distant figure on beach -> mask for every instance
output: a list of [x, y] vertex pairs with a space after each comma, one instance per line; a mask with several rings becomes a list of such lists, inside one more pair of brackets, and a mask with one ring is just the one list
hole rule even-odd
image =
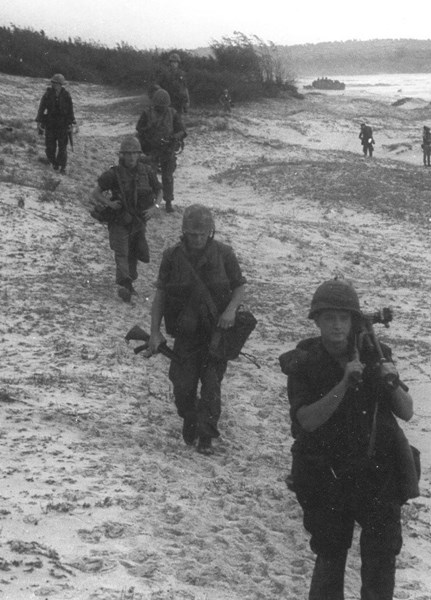
[[218, 100], [219, 104], [221, 105], [225, 113], [231, 112], [232, 105], [233, 107], [232, 99], [228, 90], [229, 89], [224, 89]]
[[45, 134], [45, 151], [47, 159], [52, 165], [55, 171], [59, 169], [61, 174], [65, 174], [67, 161], [67, 150], [68, 140], [72, 145], [73, 126], [77, 132], [77, 129], [72, 99], [69, 92], [64, 87], [66, 82], [65, 77], [61, 74], [54, 74], [51, 80], [51, 86], [47, 88], [40, 102], [38, 112], [36, 117], [37, 127], [40, 135]]
[[303, 511], [303, 525], [311, 535], [310, 546], [316, 556], [308, 600], [342, 600], [344, 596], [344, 581], [346, 562], [356, 522], [361, 526], [361, 600], [393, 600], [396, 560], [402, 545], [401, 507], [408, 499], [419, 496], [418, 475], [413, 452], [396, 418], [407, 421], [413, 416], [413, 401], [405, 386], [401, 383], [388, 346], [381, 344], [377, 347], [364, 337], [361, 322], [363, 315], [356, 290], [347, 281], [334, 279], [322, 283], [314, 292], [308, 316], [318, 328], [320, 335], [300, 341], [296, 348], [280, 355], [281, 370], [288, 376], [288, 394], [294, 443], [292, 447], [292, 486]]
[[424, 166], [430, 167], [431, 166], [430, 162], [431, 158], [431, 132], [429, 127], [425, 126], [423, 128], [423, 132], [422, 145], [421, 145], [423, 152], [423, 162]]
[[363, 153], [365, 158], [368, 153], [371, 158], [373, 154], [373, 147], [374, 143], [373, 134], [371, 126], [367, 125], [366, 123], [362, 123], [359, 135], [359, 139], [361, 139], [361, 143], [363, 147]]

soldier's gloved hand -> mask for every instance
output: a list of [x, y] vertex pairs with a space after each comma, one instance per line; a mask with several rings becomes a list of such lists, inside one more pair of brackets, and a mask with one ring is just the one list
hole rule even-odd
[[80, 133], [79, 132], [79, 127], [76, 123], [74, 124], [73, 125], [73, 132], [76, 134]]
[[150, 338], [148, 342], [148, 350], [144, 350], [144, 356], [148, 357], [154, 354], [157, 354], [160, 345], [166, 342], [166, 340], [159, 330], [158, 332], [151, 333]]
[[37, 126], [38, 133], [39, 135], [43, 135], [45, 131], [45, 130], [42, 124], [40, 123], [38, 123]]
[[219, 319], [217, 326], [223, 329], [227, 329], [233, 326], [235, 321], [236, 313], [236, 308], [233, 308], [229, 309], [229, 306], [222, 314]]
[[364, 364], [360, 362], [359, 358], [356, 357], [351, 361], [347, 363], [345, 367], [344, 378], [346, 384], [350, 387], [354, 387], [362, 382], [362, 375], [364, 368]]
[[122, 208], [122, 204], [121, 201], [117, 200], [112, 200], [105, 198], [103, 198], [102, 203], [103, 201], [104, 205], [115, 210], [118, 210]]
[[398, 387], [399, 383], [399, 375], [397, 370], [395, 366], [392, 362], [388, 361], [389, 362], [382, 362], [380, 365], [380, 375], [385, 386], [390, 390], [394, 390]]
[[145, 222], [149, 221], [152, 218], [157, 214], [158, 210], [159, 207], [155, 205], [144, 211], [143, 212], [143, 218]]

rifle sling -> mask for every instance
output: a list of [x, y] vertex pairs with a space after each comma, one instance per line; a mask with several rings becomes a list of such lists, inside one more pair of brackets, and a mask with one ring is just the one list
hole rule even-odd
[[185, 252], [183, 250], [183, 255], [195, 280], [198, 285], [198, 289], [202, 296], [206, 304], [211, 316], [214, 321], [214, 325], [216, 325], [218, 321], [219, 316], [219, 312], [213, 299], [207, 287], [200, 277], [196, 270], [191, 263]]

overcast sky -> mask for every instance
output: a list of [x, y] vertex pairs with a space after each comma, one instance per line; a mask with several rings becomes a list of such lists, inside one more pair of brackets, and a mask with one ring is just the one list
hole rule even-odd
[[356, 3], [343, 0], [219, 0], [109, 0], [2, 0], [0, 8], [0, 24], [7, 26], [30, 27], [38, 31], [43, 29], [48, 36], [63, 39], [80, 37], [83, 41], [95, 41], [111, 47], [123, 41], [139, 49], [169, 48], [189, 49], [208, 46], [214, 41], [239, 31], [247, 35], [256, 35], [265, 41], [286, 45], [331, 41], [400, 38], [430, 39], [431, 29], [428, 19], [431, 5], [428, 0], [411, 0], [404, 2], [393, 0], [362, 0]]

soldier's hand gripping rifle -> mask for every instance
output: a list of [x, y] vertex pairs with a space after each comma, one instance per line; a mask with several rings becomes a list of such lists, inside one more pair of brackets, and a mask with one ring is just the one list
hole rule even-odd
[[[141, 345], [134, 348], [134, 353], [137, 354], [142, 351], [148, 349], [149, 346], [150, 334], [148, 333], [139, 326], [135, 325], [134, 327], [129, 330], [125, 337], [127, 343], [131, 340], [144, 341], [145, 343]], [[180, 363], [182, 362], [179, 356], [168, 346], [166, 342], [162, 342], [156, 350], [171, 360]]]
[[373, 324], [382, 323], [387, 329], [390, 323], [393, 319], [393, 314], [391, 308], [384, 308], [372, 313], [363, 313], [361, 321], [361, 330], [358, 335], [360, 348], [364, 343], [375, 350], [378, 360], [378, 365], [380, 369], [380, 376], [386, 388], [390, 390], [394, 390], [399, 386], [406, 391], [408, 390], [407, 386], [400, 380], [398, 374], [393, 372], [387, 372], [384, 366], [390, 362], [384, 356], [380, 343], [374, 331]]

